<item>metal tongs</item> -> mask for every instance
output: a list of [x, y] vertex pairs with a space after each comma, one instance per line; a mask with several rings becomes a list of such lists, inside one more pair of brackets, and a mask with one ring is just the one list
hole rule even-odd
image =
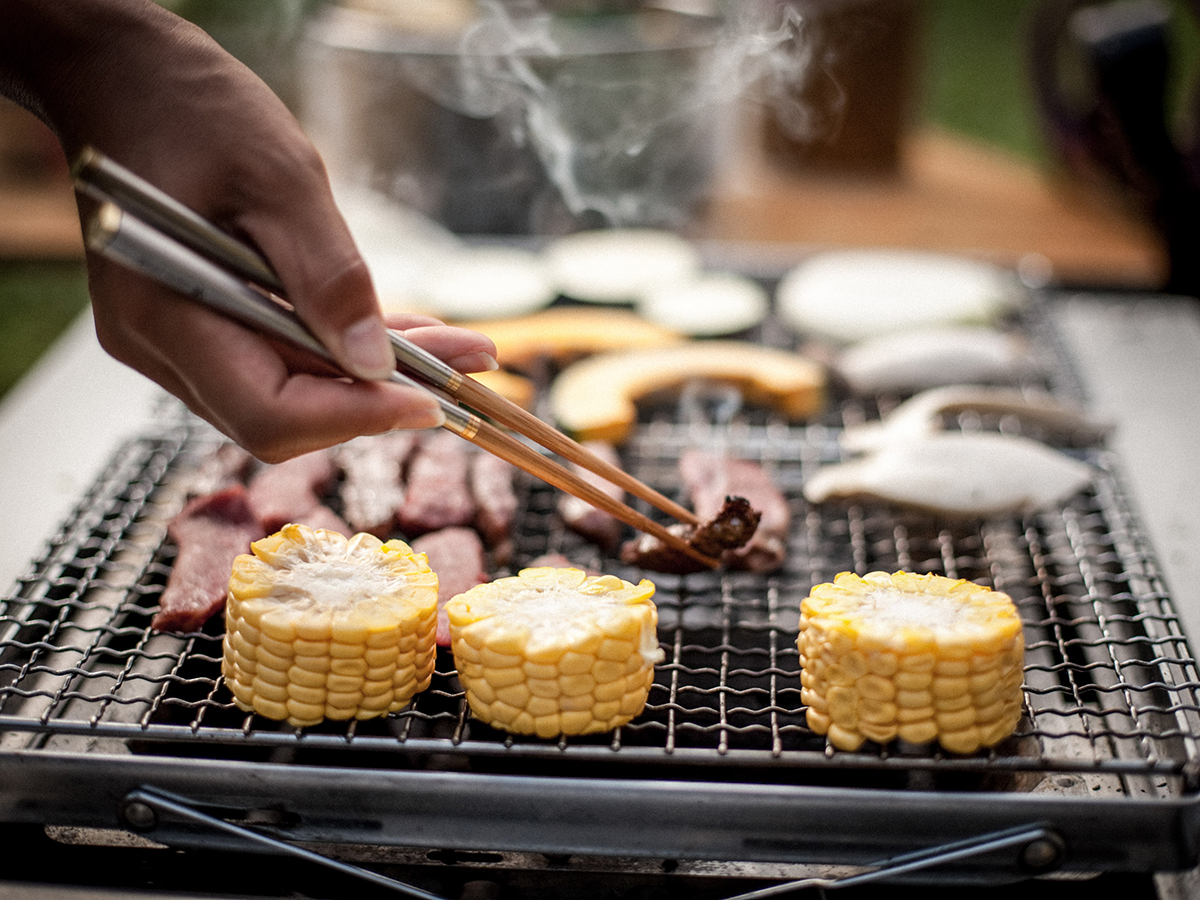
[[[308, 351], [340, 371], [332, 355], [302, 322], [286, 300], [282, 283], [261, 255], [139, 177], [92, 148], [85, 148], [71, 167], [76, 190], [101, 203], [84, 228], [88, 248], [148, 276], [192, 299], [263, 333]], [[695, 514], [606, 461], [525, 410], [406, 339], [401, 333], [390, 331], [398, 368], [388, 376], [393, 383], [429, 390], [437, 398], [446, 419], [443, 427], [544, 481], [579, 498], [713, 569], [719, 561], [697, 551], [682, 537], [606, 493], [507, 432], [483, 419], [483, 415], [607, 480], [687, 525], [699, 524]]]

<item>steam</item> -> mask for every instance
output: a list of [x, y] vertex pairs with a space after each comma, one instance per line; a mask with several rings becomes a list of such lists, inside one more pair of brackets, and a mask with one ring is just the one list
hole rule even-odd
[[815, 61], [802, 36], [803, 21], [796, 9], [767, 0], [732, 2], [726, 19], [705, 32], [696, 29], [660, 53], [621, 53], [623, 35], [591, 35], [592, 46], [551, 17], [535, 0], [483, 0], [479, 19], [462, 35], [454, 73], [411, 73], [440, 104], [461, 114], [497, 121], [515, 146], [532, 150], [571, 214], [599, 216], [606, 224], [678, 224], [701, 193], [729, 138], [733, 105], [751, 86], [761, 84], [764, 95], [791, 132], [803, 134], [821, 125], [795, 98]]

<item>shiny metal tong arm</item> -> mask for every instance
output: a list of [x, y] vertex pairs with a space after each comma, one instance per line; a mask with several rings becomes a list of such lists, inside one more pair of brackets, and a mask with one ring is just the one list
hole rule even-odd
[[[88, 248], [141, 273], [245, 325], [310, 352], [339, 372], [342, 368], [284, 300], [262, 283], [278, 279], [253, 278], [248, 270], [269, 268], [256, 253], [160, 193], [91, 150], [74, 166], [77, 188], [101, 203], [84, 230]], [[566, 491], [712, 568], [719, 562], [693, 549], [686, 540], [483, 419], [481, 413], [609, 480], [687, 524], [697, 524], [695, 515], [586, 449], [526, 411], [499, 396], [393, 331], [391, 335], [398, 364], [414, 374], [393, 370], [387, 380], [403, 386], [431, 391], [447, 419], [444, 427], [552, 485]], [[152, 210], [153, 225], [123, 206], [130, 197], [129, 206]], [[227, 252], [229, 244], [242, 248], [244, 252]], [[212, 238], [211, 231], [222, 236], [221, 242]]]

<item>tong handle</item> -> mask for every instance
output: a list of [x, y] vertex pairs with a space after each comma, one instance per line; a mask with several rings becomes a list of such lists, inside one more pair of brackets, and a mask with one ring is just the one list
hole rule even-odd
[[[340, 373], [342, 369], [326, 348], [292, 311], [271, 296], [222, 269], [111, 202], [104, 202], [88, 223], [84, 237], [88, 247], [164, 284], [192, 299], [197, 300], [250, 327], [309, 352]], [[478, 417], [398, 370], [388, 375], [391, 382], [435, 393], [447, 420], [447, 427], [459, 433], [474, 430]]]
[[[110, 202], [104, 202], [88, 224], [86, 239], [89, 247], [251, 327], [312, 353], [338, 371], [342, 371], [327, 349], [283, 302], [243, 281]], [[391, 371], [388, 381], [428, 392], [436, 397], [445, 416], [445, 428], [533, 475], [608, 512], [632, 527], [651, 534], [707, 567], [715, 568], [720, 562], [693, 549], [687, 541], [631, 507], [615, 499], [458, 404], [440, 390], [417, 381], [400, 371]]]
[[[104, 204], [109, 203], [130, 213], [132, 239], [153, 252], [138, 252], [143, 273], [153, 276], [187, 295], [195, 295], [195, 280], [181, 282], [176, 273], [162, 271], [162, 264], [149, 259], [170, 242], [153, 235], [155, 229], [178, 244], [282, 299], [283, 287], [270, 265], [256, 251], [219, 229], [182, 204], [90, 146], [82, 151], [71, 169], [76, 188]], [[598, 475], [685, 524], [699, 525], [699, 518], [691, 511], [620, 469], [472, 378], [466, 376], [392, 329], [389, 335], [397, 363], [434, 388], [474, 409]], [[452, 429], [463, 436], [462, 429], [471, 427], [471, 422], [454, 402], [442, 405]], [[329, 358], [323, 347], [318, 351], [299, 320], [282, 325], [304, 347]], [[98, 243], [111, 243], [122, 223], [109, 224], [115, 214], [107, 211], [100, 216]], [[264, 315], [276, 316], [275, 311], [225, 309], [245, 323], [262, 327]], [[223, 278], [222, 294], [242, 294], [246, 285], [237, 285], [237, 279]], [[169, 248], [171, 263], [178, 263], [181, 255], [177, 247]], [[197, 266], [190, 260], [187, 267], [193, 273]], [[251, 297], [251, 307], [260, 305]]]
[[72, 166], [72, 179], [77, 190], [101, 202], [110, 201], [187, 247], [209, 258], [255, 284], [282, 296], [283, 287], [274, 271], [262, 256], [232, 236], [224, 232], [183, 204], [93, 148], [87, 146], [78, 156]]

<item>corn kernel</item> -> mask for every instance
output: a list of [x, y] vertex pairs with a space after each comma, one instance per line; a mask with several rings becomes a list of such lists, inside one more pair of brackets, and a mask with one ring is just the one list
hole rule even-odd
[[525, 708], [531, 699], [532, 695], [528, 687], [524, 682], [522, 682], [500, 688], [496, 690], [496, 698], [515, 707], [521, 708]]
[[894, 722], [884, 723], [879, 723], [867, 721], [860, 718], [857, 730], [863, 737], [881, 744], [885, 744], [896, 738], [898, 729]]
[[283, 641], [277, 640], [269, 635], [264, 631], [260, 631], [260, 640], [256, 648], [256, 658], [264, 652], [269, 653], [280, 659], [290, 660], [296, 655], [291, 641]]
[[324, 687], [326, 680], [324, 673], [316, 672], [294, 665], [282, 674], [283, 680], [281, 683], [285, 684], [290, 681], [309, 687]]
[[922, 744], [931, 742], [938, 737], [938, 729], [936, 723], [929, 719], [923, 719], [915, 722], [899, 724], [897, 728], [897, 737], [901, 740], [915, 744]]

